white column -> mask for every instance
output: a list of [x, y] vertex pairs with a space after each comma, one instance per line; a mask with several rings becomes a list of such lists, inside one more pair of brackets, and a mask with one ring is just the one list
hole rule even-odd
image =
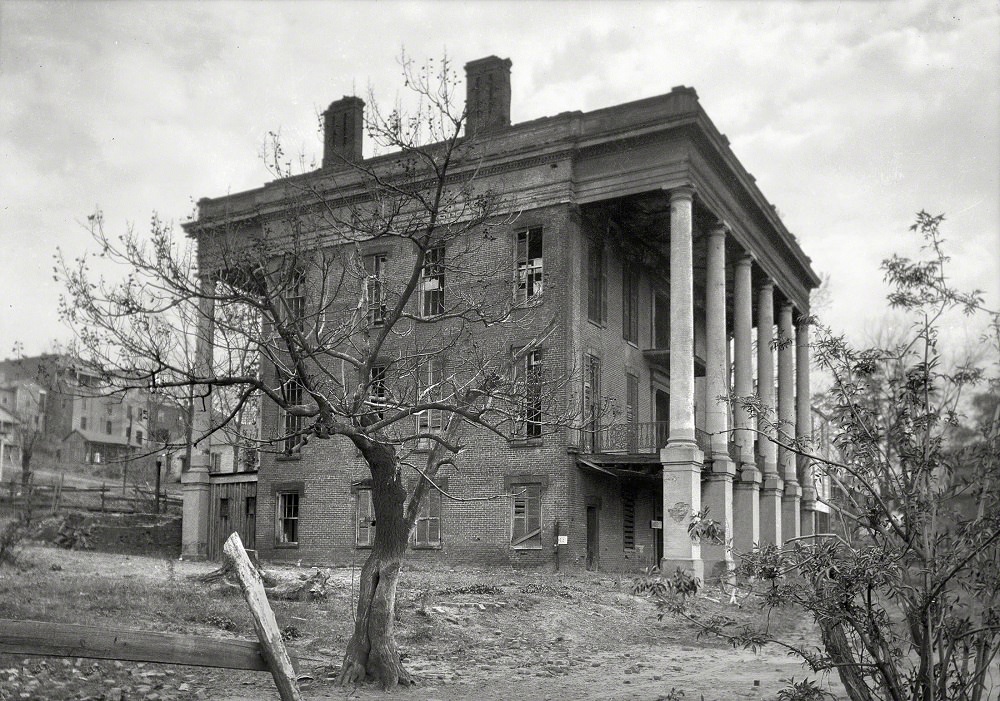
[[765, 278], [758, 289], [757, 332], [758, 397], [766, 415], [758, 417], [758, 451], [763, 470], [763, 478], [760, 496], [760, 542], [766, 544], [781, 544], [781, 499], [783, 488], [782, 480], [777, 470], [776, 445], [766, 438], [772, 433], [767, 423], [774, 420], [774, 355], [772, 346], [774, 321], [773, 304], [773, 282]]
[[660, 567], [669, 572], [679, 567], [692, 571], [696, 577], [704, 578], [704, 570], [700, 546], [688, 537], [687, 528], [691, 515], [701, 509], [700, 479], [703, 456], [695, 441], [694, 406], [694, 335], [692, 227], [693, 190], [684, 186], [670, 192], [670, 305], [671, 317], [670, 340], [670, 424], [667, 446], [662, 449], [660, 455], [663, 468], [663, 521], [664, 557]]
[[[210, 385], [195, 386], [194, 409], [192, 419], [192, 440], [197, 441], [193, 447], [190, 469], [182, 475], [182, 556], [187, 559], [204, 559], [207, 555], [209, 507], [209, 495], [210, 439], [198, 440], [210, 432], [212, 421]], [[214, 344], [214, 304], [215, 278], [205, 274], [200, 281], [203, 296], [199, 301], [199, 313], [195, 352], [195, 373], [202, 378], [212, 377]]]
[[[748, 430], [736, 430], [736, 439], [739, 449], [739, 478], [734, 485], [734, 548], [739, 553], [748, 553], [759, 540], [760, 527], [759, 492], [761, 478], [754, 458], [754, 435]], [[753, 393], [752, 341], [752, 257], [746, 254], [736, 260], [734, 266], [734, 382], [735, 392], [738, 396], [747, 397]], [[736, 429], [750, 427], [750, 416], [739, 402], [734, 411]]]
[[[811, 441], [811, 405], [810, 370], [809, 325], [806, 314], [800, 314], [796, 329], [796, 437], [801, 441]], [[815, 517], [816, 493], [809, 459], [803, 456], [798, 456], [797, 463], [798, 480], [802, 491], [800, 530], [800, 535], [811, 535], [815, 533]]]
[[671, 220], [670, 243], [670, 310], [671, 314], [669, 367], [670, 375], [670, 415], [668, 443], [695, 443], [694, 390], [694, 340], [692, 222], [693, 191], [689, 188], [680, 188], [670, 193]]
[[707, 575], [711, 578], [733, 567], [732, 547], [733, 527], [733, 479], [736, 469], [728, 453], [729, 433], [727, 403], [722, 397], [728, 396], [727, 368], [726, 289], [725, 256], [726, 228], [720, 223], [709, 230], [707, 242], [706, 289], [706, 431], [710, 434], [711, 464], [704, 490], [705, 505], [709, 510], [708, 517], [722, 523], [726, 533], [726, 544], [720, 545], [709, 544], [704, 547], [703, 556]]
[[[787, 444], [796, 436], [795, 386], [794, 363], [796, 349], [793, 324], [793, 305], [785, 300], [779, 309], [778, 328], [778, 417], [781, 424], [782, 442]], [[796, 454], [787, 448], [779, 446], [778, 453], [779, 471], [784, 480], [784, 489], [782, 497], [782, 536], [784, 540], [798, 537], [800, 532], [799, 509], [801, 494], [796, 471]]]

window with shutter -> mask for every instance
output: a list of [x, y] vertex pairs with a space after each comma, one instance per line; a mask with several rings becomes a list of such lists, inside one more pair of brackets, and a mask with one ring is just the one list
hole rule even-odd
[[632, 343], [638, 344], [639, 317], [638, 300], [639, 277], [637, 269], [632, 264], [626, 264], [623, 270], [623, 338]]
[[604, 241], [591, 241], [588, 256], [588, 317], [590, 321], [599, 324], [604, 324], [606, 315], [606, 278], [604, 248]]
[[623, 545], [625, 550], [635, 550], [635, 498], [634, 494], [630, 492], [626, 492], [622, 496], [623, 530]]

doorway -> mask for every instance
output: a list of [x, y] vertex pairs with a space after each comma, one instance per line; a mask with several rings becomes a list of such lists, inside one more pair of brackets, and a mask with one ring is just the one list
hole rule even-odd
[[586, 561], [586, 569], [593, 571], [598, 569], [599, 565], [599, 512], [597, 506], [586, 506], [586, 536], [587, 540]]

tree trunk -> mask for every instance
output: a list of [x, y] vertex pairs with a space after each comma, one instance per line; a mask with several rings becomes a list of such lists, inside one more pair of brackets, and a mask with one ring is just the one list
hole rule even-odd
[[362, 568], [354, 631], [347, 647], [339, 677], [340, 685], [359, 683], [369, 678], [378, 681], [386, 690], [398, 684], [409, 685], [413, 681], [402, 665], [394, 636], [395, 598], [400, 571], [409, 533], [404, 511], [407, 493], [402, 483], [395, 454], [391, 447], [367, 442], [358, 445], [369, 464], [372, 474], [372, 496], [375, 515], [375, 535], [371, 553]]
[[861, 668], [852, 664], [856, 662], [854, 653], [843, 629], [843, 623], [820, 623], [822, 639], [824, 647], [833, 662], [841, 666], [835, 667], [838, 675], [851, 701], [876, 701], [869, 688]]
[[29, 445], [21, 445], [21, 482], [22, 490], [26, 492], [31, 482], [32, 475], [30, 466], [33, 452], [33, 447]]

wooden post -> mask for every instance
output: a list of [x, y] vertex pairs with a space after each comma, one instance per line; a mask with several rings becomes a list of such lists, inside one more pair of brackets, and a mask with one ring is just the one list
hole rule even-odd
[[223, 552], [226, 560], [236, 573], [245, 599], [250, 609], [263, 654], [267, 661], [282, 701], [301, 701], [301, 697], [296, 681], [296, 675], [272, 610], [269, 605], [259, 573], [250, 560], [238, 534], [233, 532], [224, 545]]
[[161, 483], [161, 461], [158, 457], [155, 462], [156, 469], [155, 484], [155, 513], [160, 515]]
[[105, 513], [105, 498], [106, 484], [102, 483], [101, 488], [101, 513]]

